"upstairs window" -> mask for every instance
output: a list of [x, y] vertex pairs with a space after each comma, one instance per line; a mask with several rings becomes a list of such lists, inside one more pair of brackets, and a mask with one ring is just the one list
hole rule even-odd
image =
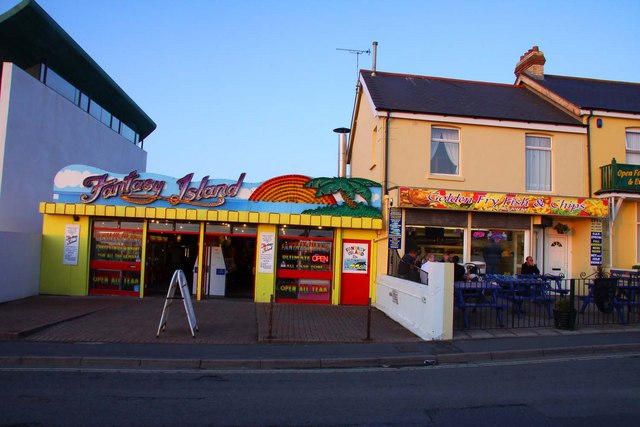
[[548, 137], [526, 135], [526, 191], [551, 191], [551, 139]]
[[634, 130], [626, 130], [626, 159], [625, 163], [627, 164], [640, 165], [640, 129]]
[[431, 174], [442, 174], [459, 175], [459, 130], [433, 127], [431, 135], [431, 147], [430, 170]]

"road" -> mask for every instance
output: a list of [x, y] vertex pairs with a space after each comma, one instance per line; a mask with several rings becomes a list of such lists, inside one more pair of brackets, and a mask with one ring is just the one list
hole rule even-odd
[[257, 371], [184, 371], [13, 369], [0, 369], [0, 425], [102, 426], [219, 425], [372, 425], [493, 426], [500, 422], [518, 426], [578, 426], [620, 424], [635, 425], [640, 417], [640, 355], [618, 355], [563, 359], [394, 369]]

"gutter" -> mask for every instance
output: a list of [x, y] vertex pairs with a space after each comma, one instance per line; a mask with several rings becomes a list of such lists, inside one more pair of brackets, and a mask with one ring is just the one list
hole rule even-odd
[[590, 122], [593, 117], [593, 110], [591, 110], [587, 117], [587, 144], [588, 166], [588, 190], [589, 198], [593, 197], [592, 190], [592, 168], [591, 161], [592, 163], [591, 156], [591, 129]]
[[382, 191], [382, 195], [388, 195], [388, 167], [389, 163], [388, 159], [389, 151], [389, 143], [390, 137], [389, 139], [390, 118], [391, 110], [387, 110], [387, 116], [385, 126], [385, 150], [384, 173], [384, 181]]

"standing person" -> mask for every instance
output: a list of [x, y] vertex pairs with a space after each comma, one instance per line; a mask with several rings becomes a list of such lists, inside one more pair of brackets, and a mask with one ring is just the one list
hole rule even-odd
[[459, 281], [465, 281], [467, 277], [466, 276], [466, 271], [465, 267], [459, 264], [459, 258], [456, 254], [452, 257], [452, 261], [454, 264], [454, 281], [458, 282]]
[[416, 232], [414, 228], [407, 228], [406, 235], [405, 251], [410, 252], [411, 250], [415, 250], [417, 255], [418, 251], [418, 245], [416, 239]]
[[421, 283], [426, 284], [428, 284], [428, 270], [427, 270], [429, 263], [433, 263], [436, 262], [435, 258], [435, 254], [429, 253], [426, 257], [425, 255], [424, 261], [421, 266], [420, 269], [420, 279]]
[[499, 274], [499, 267], [501, 256], [502, 251], [498, 243], [491, 237], [483, 250], [483, 254], [484, 260], [486, 264], [486, 274]]
[[525, 260], [525, 263], [522, 264], [521, 270], [521, 274], [525, 275], [532, 274], [539, 275], [540, 271], [531, 256], [527, 256]]
[[407, 280], [411, 280], [415, 281], [417, 278], [417, 268], [415, 264], [416, 262], [417, 253], [416, 249], [410, 249], [402, 258], [399, 263], [398, 268], [398, 273], [399, 277]]

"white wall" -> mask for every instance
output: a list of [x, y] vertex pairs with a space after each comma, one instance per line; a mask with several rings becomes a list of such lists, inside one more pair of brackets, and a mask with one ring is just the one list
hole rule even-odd
[[[127, 173], [133, 170], [146, 171], [147, 152], [124, 138], [19, 68], [10, 63], [3, 63], [0, 91], [0, 232], [23, 233], [25, 236], [8, 238], [5, 234], [0, 235], [2, 250], [13, 254], [21, 260], [31, 261], [28, 265], [21, 264], [22, 273], [4, 257], [0, 258], [0, 269], [16, 271], [11, 283], [0, 283], [0, 302], [12, 295], [37, 294], [40, 264], [40, 247], [38, 242], [36, 257], [31, 251], [35, 248], [30, 242], [33, 234], [40, 236], [42, 231], [42, 216], [38, 212], [39, 202], [52, 200], [54, 175], [62, 168], [70, 164], [87, 164], [118, 173]], [[17, 246], [10, 248], [4, 240]]]
[[429, 286], [385, 275], [378, 275], [376, 279], [376, 301], [374, 306], [385, 313], [391, 318], [424, 340], [449, 340], [453, 338], [453, 263], [429, 263]]
[[4, 232], [0, 231], [0, 268], [2, 268], [2, 275], [0, 279], [0, 302], [10, 301], [38, 294], [39, 284], [39, 274], [41, 239], [41, 233], [20, 233]]

